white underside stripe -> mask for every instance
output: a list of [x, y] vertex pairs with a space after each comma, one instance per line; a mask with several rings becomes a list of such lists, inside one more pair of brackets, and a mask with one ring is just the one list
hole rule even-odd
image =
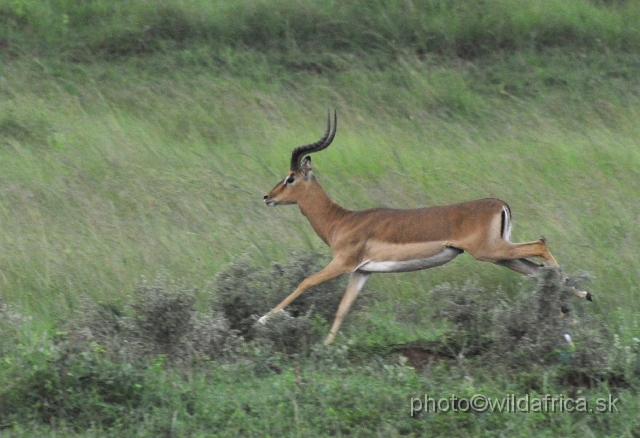
[[434, 256], [426, 258], [402, 261], [366, 261], [356, 268], [356, 271], [361, 272], [373, 273], [376, 272], [380, 273], [407, 272], [426, 269], [442, 265], [450, 261], [463, 252], [462, 250], [455, 248], [447, 247], [441, 252]]

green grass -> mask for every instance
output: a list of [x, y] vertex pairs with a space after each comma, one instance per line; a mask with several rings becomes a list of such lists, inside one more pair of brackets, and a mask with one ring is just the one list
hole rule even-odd
[[[638, 335], [639, 217], [640, 59], [640, 7], [634, 1], [532, 1], [444, 2], [434, 1], [336, 3], [327, 1], [229, 2], [40, 2], [22, 0], [0, 2], [0, 298], [33, 319], [17, 350], [6, 356], [0, 374], [0, 394], [14, 356], [37, 354], [85, 297], [101, 302], [127, 302], [141, 276], [153, 277], [161, 269], [202, 288], [231, 261], [247, 253], [261, 266], [284, 260], [290, 249], [328, 252], [296, 207], [266, 208], [261, 197], [286, 174], [291, 148], [315, 140], [323, 133], [326, 108], [336, 108], [341, 122], [334, 145], [314, 158], [314, 172], [334, 199], [345, 207], [359, 209], [380, 206], [403, 208], [452, 203], [487, 196], [502, 198], [513, 208], [515, 242], [546, 237], [552, 253], [568, 272], [588, 271], [595, 278], [588, 286], [597, 300], [589, 309], [628, 347]], [[283, 375], [244, 375], [213, 363], [213, 376], [193, 369], [189, 381], [171, 387], [172, 371], [159, 375], [145, 396], [162, 398], [142, 405], [146, 420], [125, 430], [132, 435], [168, 430], [183, 436], [234, 433], [223, 426], [247, 423], [245, 435], [413, 434], [518, 434], [507, 416], [482, 416], [476, 424], [462, 416], [432, 417], [417, 424], [404, 415], [409, 397], [428, 391], [446, 394], [472, 390], [442, 373], [433, 376], [405, 370], [400, 383], [386, 375], [386, 368], [347, 367], [338, 373], [347, 382], [340, 386], [334, 370], [300, 365], [312, 389], [293, 382], [295, 364], [283, 358]], [[443, 328], [436, 321], [403, 322], [402, 308], [413, 300], [429, 300], [428, 291], [438, 284], [474, 279], [491, 291], [499, 284], [509, 295], [520, 289], [521, 277], [502, 268], [474, 261], [466, 255], [441, 268], [417, 273], [372, 277], [366, 288], [367, 307], [346, 319], [340, 341], [384, 349], [390, 344], [437, 338]], [[625, 414], [619, 417], [530, 416], [522, 421], [532, 435], [549, 430], [575, 436], [583, 429], [614, 436], [632, 431], [635, 382], [624, 393]], [[71, 435], [72, 423], [57, 429], [26, 419], [8, 434]], [[485, 379], [482, 389], [495, 394], [525, 390], [506, 379]], [[187, 405], [176, 395], [194, 392], [199, 419], [184, 414]], [[258, 412], [277, 406], [274, 416], [252, 415], [242, 403], [263, 398]], [[226, 393], [239, 397], [219, 412], [205, 405], [225, 406]], [[339, 397], [365, 397], [354, 407]], [[99, 422], [94, 430], [73, 433], [102, 436]], [[202, 291], [198, 302], [205, 307], [208, 297]]]
[[[276, 84], [273, 91], [253, 92], [243, 81], [198, 75], [181, 81], [161, 77], [142, 81], [123, 71], [121, 77], [99, 81], [86, 72], [82, 79], [50, 80], [30, 90], [24, 77], [6, 75], [4, 91], [13, 97], [2, 104], [3, 124], [3, 227], [8, 251], [3, 253], [7, 300], [64, 312], [79, 294], [116, 297], [126, 295], [141, 274], [151, 275], [161, 267], [204, 283], [235, 256], [250, 250], [262, 255], [265, 262], [282, 256], [288, 248], [323, 248], [296, 207], [265, 209], [260, 197], [285, 173], [290, 149], [321, 134], [324, 108], [337, 106], [342, 121], [336, 145], [314, 159], [317, 175], [337, 202], [354, 209], [380, 205], [404, 208], [449, 203], [487, 196], [503, 198], [511, 204], [515, 220], [514, 239], [527, 241], [545, 234], [555, 255], [571, 271], [583, 269], [595, 274], [594, 290], [634, 292], [633, 275], [635, 252], [620, 249], [620, 243], [634, 249], [639, 235], [632, 225], [638, 211], [630, 201], [637, 191], [635, 139], [639, 135], [631, 105], [582, 105], [548, 96], [526, 103], [459, 90], [480, 109], [470, 122], [463, 111], [436, 102], [453, 97], [439, 87], [432, 108], [413, 100], [422, 99], [401, 87], [385, 109], [374, 92], [348, 88], [355, 74], [361, 83], [390, 90], [393, 73], [344, 73], [331, 89], [322, 79], [291, 92]], [[496, 268], [463, 260], [442, 269], [408, 276], [432, 284], [471, 266], [476, 276], [488, 270], [494, 279], [511, 275]], [[442, 78], [419, 77], [415, 80], [435, 87]], [[443, 73], [461, 80], [462, 73], [443, 69]], [[412, 66], [406, 75], [417, 74], [422, 65]], [[38, 68], [28, 61], [18, 67]]]
[[[10, 40], [41, 50], [55, 49], [70, 57], [100, 56], [115, 57], [187, 48], [191, 49], [194, 43], [207, 43], [217, 48], [228, 46], [280, 52], [279, 59], [291, 67], [325, 68], [313, 62], [313, 56], [323, 54], [330, 59], [330, 53], [387, 52], [406, 47], [420, 54], [434, 51], [466, 57], [489, 53], [496, 49], [515, 50], [553, 46], [567, 46], [633, 52], [640, 36], [636, 25], [640, 10], [635, 2], [574, 0], [558, 3], [540, 1], [494, 0], [482, 2], [446, 2], [439, 0], [416, 0], [404, 2], [377, 2], [358, 1], [342, 4], [326, 1], [285, 0], [274, 2], [210, 2], [191, 0], [176, 3], [165, 1], [153, 4], [142, 2], [104, 1], [39, 3], [26, 0], [18, 0], [4, 3], [0, 16], [6, 25], [3, 32]], [[22, 40], [25, 35], [36, 38], [30, 42]]]

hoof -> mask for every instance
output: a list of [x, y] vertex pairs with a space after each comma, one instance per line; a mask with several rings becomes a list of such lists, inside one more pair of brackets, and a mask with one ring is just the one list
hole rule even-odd
[[593, 297], [591, 293], [589, 292], [587, 292], [585, 296], [585, 299], [589, 301], [593, 302]]
[[565, 306], [561, 306], [560, 309], [561, 313], [563, 316], [571, 312], [569, 308]]
[[334, 341], [335, 336], [331, 333], [330, 333], [325, 340], [324, 339], [323, 345], [326, 346], [330, 344]]

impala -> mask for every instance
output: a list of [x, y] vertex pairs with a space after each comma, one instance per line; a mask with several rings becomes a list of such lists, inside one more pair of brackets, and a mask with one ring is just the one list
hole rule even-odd
[[[283, 309], [308, 288], [345, 274], [350, 274], [347, 290], [340, 304], [325, 345], [333, 341], [345, 316], [371, 273], [405, 272], [427, 269], [445, 264], [467, 250], [476, 260], [495, 263], [525, 275], [532, 275], [542, 266], [527, 258], [538, 257], [551, 266], [559, 266], [542, 239], [523, 243], [510, 243], [511, 213], [509, 206], [501, 200], [489, 198], [449, 205], [404, 210], [384, 208], [356, 211], [347, 210], [331, 200], [312, 171], [311, 158], [304, 155], [325, 149], [333, 142], [337, 128], [337, 113], [334, 112], [333, 130], [329, 113], [325, 135], [317, 142], [297, 147], [292, 153], [289, 173], [263, 199], [268, 206], [297, 204], [323, 242], [329, 245], [333, 253], [333, 259], [325, 268], [302, 281], [295, 291], [258, 321], [263, 324], [270, 315]], [[570, 288], [576, 296], [591, 299], [590, 293]]]

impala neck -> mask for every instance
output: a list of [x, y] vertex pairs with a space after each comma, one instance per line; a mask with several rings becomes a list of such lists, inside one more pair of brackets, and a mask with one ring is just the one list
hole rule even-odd
[[306, 216], [312, 227], [317, 234], [326, 244], [330, 245], [330, 237], [333, 226], [339, 222], [349, 211], [332, 201], [327, 193], [316, 178], [312, 175], [312, 180], [304, 197], [297, 202], [302, 214]]

